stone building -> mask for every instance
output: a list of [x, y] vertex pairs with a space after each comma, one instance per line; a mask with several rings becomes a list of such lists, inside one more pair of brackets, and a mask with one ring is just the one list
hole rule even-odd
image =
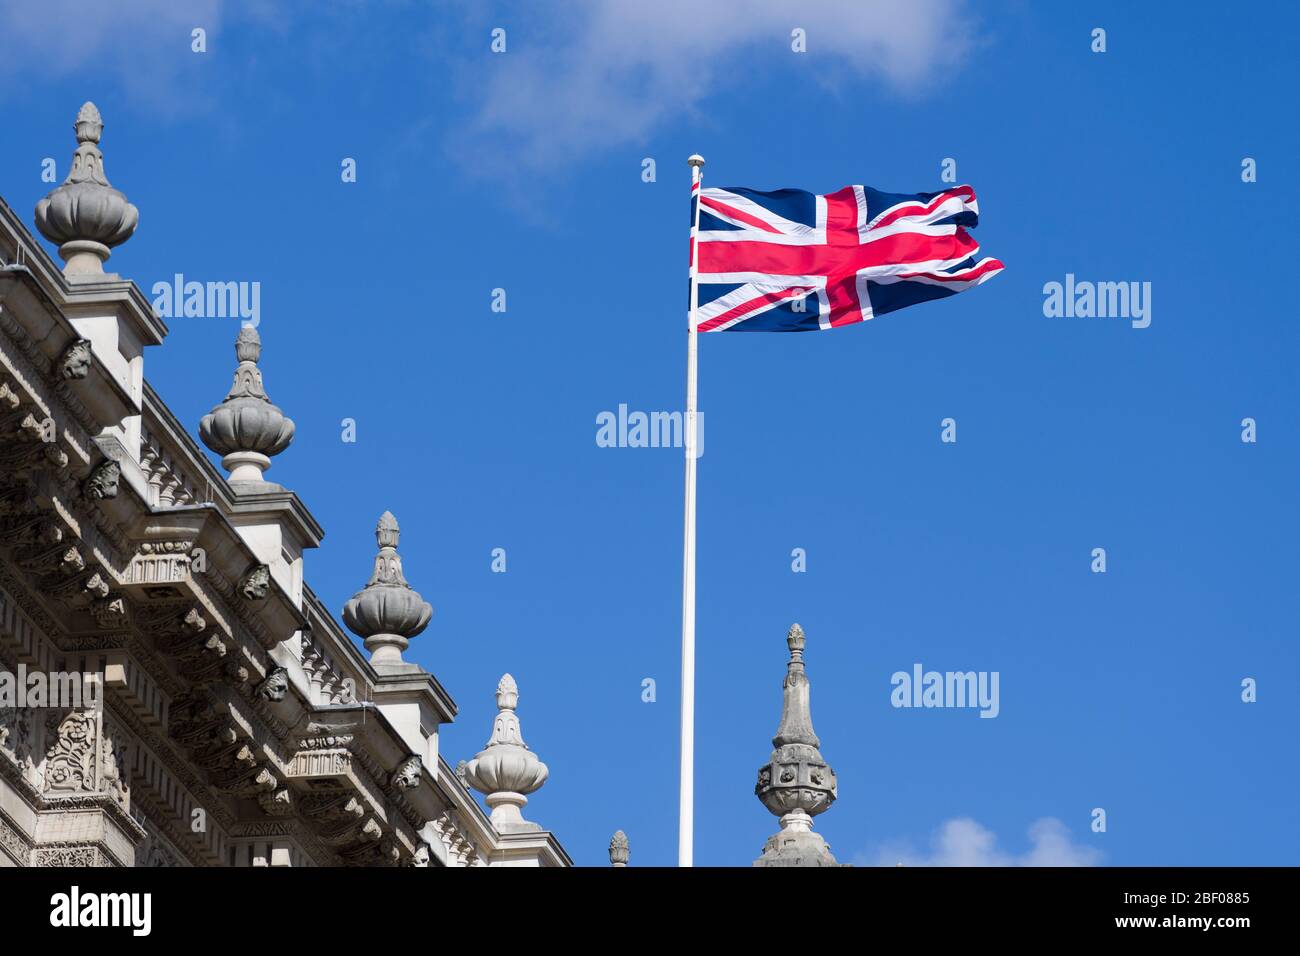
[[[268, 397], [260, 368], [262, 342], [253, 327], [238, 332], [232, 389], [200, 423], [180, 423], [144, 378], [145, 352], [161, 344], [168, 330], [134, 282], [104, 270], [112, 249], [132, 237], [138, 212], [104, 175], [99, 111], [89, 102], [77, 113], [72, 171], [36, 208], [36, 225], [65, 261], [61, 269], [0, 199], [0, 866], [294, 866], [307, 865], [568, 866], [572, 861], [554, 836], [520, 814], [528, 794], [544, 784], [548, 770], [524, 744], [517, 715], [518, 689], [508, 673], [497, 688], [498, 715], [488, 745], [458, 774], [439, 753], [439, 727], [455, 718], [456, 704], [434, 675], [402, 659], [408, 643], [428, 625], [432, 610], [403, 576], [397, 521], [385, 511], [376, 528], [377, 550], [369, 582], [342, 608], [342, 619], [365, 643], [361, 653], [305, 581], [304, 556], [324, 533], [298, 495], [264, 478], [273, 457], [291, 446], [295, 425]], [[194, 426], [229, 474], [214, 469], [192, 436]], [[484, 792], [490, 817], [468, 787]]]
[[[113, 248], [132, 237], [139, 214], [105, 176], [99, 111], [87, 102], [74, 122], [77, 143], [68, 179], [37, 204], [35, 222], [65, 262], [61, 269], [0, 198], [0, 866], [569, 866], [572, 861], [553, 835], [521, 815], [529, 795], [547, 782], [548, 770], [521, 737], [516, 681], [506, 673], [496, 689], [497, 716], [485, 749], [453, 771], [438, 750], [439, 727], [455, 718], [457, 705], [435, 677], [402, 656], [431, 620], [432, 608], [407, 581], [399, 554], [400, 528], [389, 511], [378, 519], [372, 574], [340, 614], [368, 652], [361, 653], [305, 581], [304, 553], [320, 544], [324, 532], [295, 493], [265, 478], [273, 458], [291, 446], [295, 423], [270, 400], [262, 376], [260, 335], [252, 326], [237, 332], [232, 388], [195, 429], [228, 474], [222, 476], [144, 378], [145, 350], [162, 344], [167, 329], [135, 283], [103, 269]], [[780, 724], [754, 792], [781, 824], [755, 866], [838, 866], [811, 821], [837, 797], [836, 780], [812, 728], [803, 630], [792, 626]], [[629, 865], [629, 839], [620, 829], [609, 844], [611, 866]], [[483, 793], [486, 814], [469, 790]]]

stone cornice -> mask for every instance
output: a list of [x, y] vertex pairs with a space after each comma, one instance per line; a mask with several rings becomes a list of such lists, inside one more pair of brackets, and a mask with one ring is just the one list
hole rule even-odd
[[[317, 547], [324, 531], [296, 494], [269, 486], [232, 487], [140, 373], [141, 347], [160, 344], [167, 331], [135, 283], [111, 275], [70, 281], [0, 198], [0, 581], [11, 600], [14, 635], [3, 634], [4, 656], [49, 668], [67, 658], [104, 672], [112, 731], [101, 725], [116, 786], [124, 784], [115, 755], [121, 736], [138, 815], [134, 819], [103, 792], [45, 798], [11, 762], [0, 758], [0, 777], [34, 807], [100, 809], [134, 840], [152, 839], [140, 819], [190, 863], [225, 863], [229, 840], [284, 834], [316, 862], [359, 864], [406, 862], [420, 854], [422, 840], [441, 839], [463, 866], [515, 861], [568, 866], [568, 857], [545, 830], [504, 839], [443, 758], [425, 767], [437, 741], [421, 737], [457, 715], [455, 702], [434, 676], [417, 669], [375, 669], [305, 582], [301, 604], [285, 588], [297, 590], [301, 568], [295, 548]], [[281, 575], [282, 566], [248, 529], [274, 526], [292, 557], [293, 577]], [[94, 336], [115, 320], [121, 353]], [[209, 829], [187, 833], [191, 811], [205, 812]], [[86, 847], [47, 847], [46, 860], [55, 861]], [[57, 427], [57, 442], [41, 437], [48, 417]]]
[[457, 712], [455, 703], [433, 674], [423, 671], [411, 674], [384, 674], [374, 673], [372, 668], [371, 691], [374, 699], [386, 702], [409, 699], [413, 700], [423, 698], [433, 704], [440, 723], [451, 723]]
[[486, 863], [500, 838], [488, 816], [471, 791], [465, 788], [456, 773], [440, 755], [435, 782], [439, 796], [445, 801], [452, 814], [451, 818], [466, 835], [472, 844], [483, 852]]
[[151, 304], [135, 283], [110, 274], [88, 281], [69, 282], [62, 271], [5, 201], [0, 197], [0, 258], [6, 263], [12, 263], [21, 258], [60, 305], [76, 309], [87, 303], [101, 304], [110, 301], [129, 322], [144, 345], [160, 345], [168, 331], [166, 324], [155, 315]]
[[393, 810], [417, 833], [443, 808], [431, 777], [425, 770], [408, 790], [396, 784], [395, 773], [412, 756], [396, 730], [378, 708], [372, 704], [360, 703], [313, 708], [307, 716], [310, 723], [300, 731], [297, 754], [300, 761], [310, 754], [346, 754], [347, 758], [333, 772], [340, 780], [347, 776], [390, 822]]
[[214, 502], [227, 511], [234, 498], [224, 478], [216, 468], [146, 379], [143, 384], [143, 423], [145, 429], [161, 441], [202, 488], [199, 500]]
[[238, 494], [230, 508], [228, 513], [236, 517], [248, 514], [266, 515], [277, 514], [281, 517], [281, 527], [292, 532], [302, 548], [317, 548], [324, 536], [324, 531], [295, 492], [286, 490]]
[[571, 867], [574, 863], [552, 833], [548, 831], [508, 833], [499, 836], [499, 841], [489, 865], [508, 865], [514, 861], [536, 861], [536, 865], [544, 867]]
[[[57, 367], [59, 358], [72, 343], [80, 340], [81, 336], [28, 266], [11, 264], [0, 269], [0, 327], [20, 346], [36, 374], [64, 403], [72, 418], [91, 435], [99, 432], [99, 422], [116, 422], [138, 411], [137, 405], [122, 385], [97, 362], [89, 362], [85, 378], [65, 380]], [[19, 319], [19, 311], [14, 305], [19, 305], [34, 327], [29, 330]], [[39, 320], [29, 312], [33, 306], [40, 308]]]
[[377, 690], [381, 693], [399, 693], [408, 692], [415, 696], [426, 695], [443, 723], [451, 722], [458, 713], [458, 705], [434, 675], [424, 672], [409, 675], [381, 676], [342, 629], [328, 609], [308, 585], [304, 584], [303, 591], [304, 609], [308, 616], [314, 639], [323, 641], [325, 649], [332, 657], [334, 665], [356, 682], [356, 696], [362, 700], [375, 700]]
[[18, 867], [26, 867], [30, 865], [30, 856], [33, 845], [31, 841], [10, 817], [0, 810], [0, 850], [7, 851]]
[[248, 512], [276, 511], [284, 516], [285, 523], [306, 548], [317, 547], [325, 535], [324, 530], [296, 493], [288, 490], [235, 494], [226, 480], [217, 470], [186, 429], [182, 427], [157, 393], [146, 380], [144, 387], [144, 418], [146, 430], [158, 438], [179, 461], [180, 467], [193, 476], [201, 476], [200, 483], [206, 493], [204, 500], [211, 502], [226, 515]]
[[[188, 572], [167, 583], [177, 592], [208, 606], [229, 633], [234, 637], [236, 620], [268, 651], [307, 625], [307, 619], [273, 577], [266, 580], [263, 597], [251, 599], [243, 591], [243, 579], [260, 563], [256, 554], [216, 504], [196, 504], [159, 509], [153, 508], [142, 509], [130, 526], [133, 539], [138, 543], [182, 541], [194, 548], [202, 548], [207, 566], [201, 574]], [[156, 582], [123, 582], [147, 590]]]
[[[113, 712], [113, 718], [130, 730], [141, 744], [147, 747], [151, 754], [159, 760], [180, 786], [188, 790], [201, 805], [227, 829], [236, 823], [236, 818], [229, 808], [213, 794], [194, 771], [189, 761], [178, 755], [184, 752], [175, 741], [147, 725], [128, 707], [123, 706]], [[108, 699], [117, 701], [114, 692], [110, 690]]]
[[323, 642], [326, 650], [333, 656], [335, 664], [347, 672], [346, 676], [354, 675], [359, 696], [363, 686], [370, 683], [375, 675], [366, 658], [342, 628], [333, 615], [308, 584], [304, 581], [303, 590], [304, 610], [308, 613], [314, 635]]

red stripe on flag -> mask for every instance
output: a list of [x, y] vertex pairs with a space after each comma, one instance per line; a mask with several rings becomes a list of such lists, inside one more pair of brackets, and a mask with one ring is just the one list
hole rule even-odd
[[792, 276], [827, 276], [830, 281], [865, 268], [893, 264], [921, 263], [940, 260], [959, 261], [975, 254], [979, 246], [966, 230], [959, 227], [952, 235], [934, 236], [918, 233], [899, 233], [861, 244], [796, 246], [754, 241], [702, 242], [699, 248], [699, 271], [701, 275], [724, 273], [757, 273]]
[[859, 242], [857, 231], [858, 204], [855, 190], [851, 187], [844, 187], [837, 191], [826, 195], [826, 237], [828, 246], [857, 246]]
[[861, 305], [857, 293], [857, 275], [849, 275], [827, 285], [827, 293], [830, 309], [830, 326], [836, 327], [861, 321], [863, 320]]
[[720, 212], [729, 217], [758, 229], [775, 234], [781, 234], [779, 230], [760, 220], [731, 206], [708, 197], [702, 197], [700, 201], [705, 206]]

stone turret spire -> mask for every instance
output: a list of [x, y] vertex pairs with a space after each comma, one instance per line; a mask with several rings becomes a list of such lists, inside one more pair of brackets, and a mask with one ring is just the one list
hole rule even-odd
[[111, 186], [105, 176], [103, 155], [98, 145], [104, 125], [94, 104], [86, 101], [78, 113], [74, 127], [78, 143], [67, 179], [36, 204], [35, 217], [37, 227], [46, 238], [59, 246], [59, 254], [65, 260], [64, 273], [68, 276], [104, 274], [103, 264], [110, 256], [110, 249], [128, 240], [138, 225], [138, 211], [121, 192]]
[[376, 538], [379, 549], [371, 578], [367, 585], [347, 602], [343, 610], [343, 620], [352, 631], [363, 638], [366, 649], [371, 652], [371, 663], [377, 666], [393, 665], [412, 667], [402, 660], [402, 652], [408, 647], [410, 639], [423, 631], [431, 620], [432, 608], [406, 581], [397, 549], [401, 531], [394, 516], [387, 510], [379, 519], [376, 529]]
[[769, 762], [759, 769], [755, 793], [768, 810], [780, 818], [782, 830], [767, 840], [757, 866], [838, 866], [824, 839], [812, 831], [812, 817], [828, 809], [837, 797], [836, 777], [819, 752], [820, 742], [813, 730], [810, 711], [809, 683], [803, 659], [806, 638], [800, 626], [795, 623], [789, 630], [786, 640], [790, 655], [783, 687], [783, 709]]
[[485, 795], [485, 801], [491, 810], [491, 821], [499, 833], [541, 831], [540, 825], [523, 819], [520, 810], [527, 802], [526, 795], [539, 789], [547, 779], [549, 770], [527, 746], [522, 738], [519, 720], [515, 712], [518, 702], [518, 687], [510, 674], [504, 674], [497, 688], [496, 702], [499, 709], [490, 738], [485, 747], [465, 767], [465, 778], [472, 787]]
[[205, 445], [217, 454], [223, 455], [222, 466], [230, 471], [229, 482], [263, 482], [263, 474], [271, 466], [270, 458], [286, 449], [294, 438], [295, 424], [268, 398], [257, 363], [261, 350], [260, 336], [254, 327], [243, 326], [238, 333], [235, 349], [239, 363], [235, 371], [233, 384], [226, 398], [201, 420], [199, 434]]

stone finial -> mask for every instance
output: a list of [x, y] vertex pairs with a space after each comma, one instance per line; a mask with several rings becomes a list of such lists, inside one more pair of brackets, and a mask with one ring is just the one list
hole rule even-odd
[[378, 665], [403, 665], [402, 652], [409, 646], [409, 640], [423, 631], [431, 620], [432, 608], [407, 582], [403, 574], [401, 560], [396, 550], [400, 535], [398, 524], [391, 512], [385, 511], [377, 523], [376, 538], [379, 549], [370, 582], [348, 601], [343, 610], [344, 623], [355, 633], [363, 638], [366, 649], [371, 652], [371, 663]]
[[782, 830], [767, 840], [757, 866], [838, 866], [823, 838], [812, 831], [812, 817], [827, 810], [837, 797], [836, 777], [819, 752], [820, 742], [813, 730], [810, 709], [810, 689], [803, 659], [806, 638], [801, 627], [795, 623], [786, 634], [790, 657], [783, 686], [783, 707], [769, 762], [759, 769], [755, 793], [769, 811], [780, 818]]
[[59, 246], [59, 254], [65, 260], [64, 273], [69, 276], [104, 274], [103, 264], [110, 256], [110, 249], [128, 240], [138, 225], [138, 211], [121, 192], [110, 185], [105, 175], [103, 155], [98, 145], [104, 127], [99, 113], [93, 102], [86, 102], [78, 112], [74, 127], [78, 143], [67, 179], [36, 204], [35, 217], [37, 227], [46, 238]]
[[245, 326], [240, 329], [235, 345], [238, 364], [231, 389], [225, 399], [201, 419], [199, 436], [209, 449], [223, 456], [222, 465], [230, 472], [229, 482], [263, 481], [263, 474], [271, 465], [270, 457], [282, 452], [293, 440], [296, 425], [267, 396], [257, 364], [261, 350], [260, 336], [254, 327]]
[[378, 520], [376, 528], [376, 538], [379, 548], [398, 548], [400, 541], [400, 529], [394, 515], [390, 511], [385, 511]]
[[518, 701], [518, 688], [511, 675], [505, 674], [497, 686], [496, 699], [499, 712], [495, 720], [491, 737], [484, 748], [465, 767], [465, 779], [474, 789], [484, 794], [494, 827], [501, 833], [541, 831], [540, 825], [523, 819], [520, 810], [528, 802], [526, 795], [539, 789], [548, 778], [549, 770], [527, 746], [522, 738], [519, 721], [515, 711]]
[[609, 845], [609, 858], [612, 867], [626, 867], [630, 856], [629, 841], [624, 831], [618, 830], [614, 834]]

